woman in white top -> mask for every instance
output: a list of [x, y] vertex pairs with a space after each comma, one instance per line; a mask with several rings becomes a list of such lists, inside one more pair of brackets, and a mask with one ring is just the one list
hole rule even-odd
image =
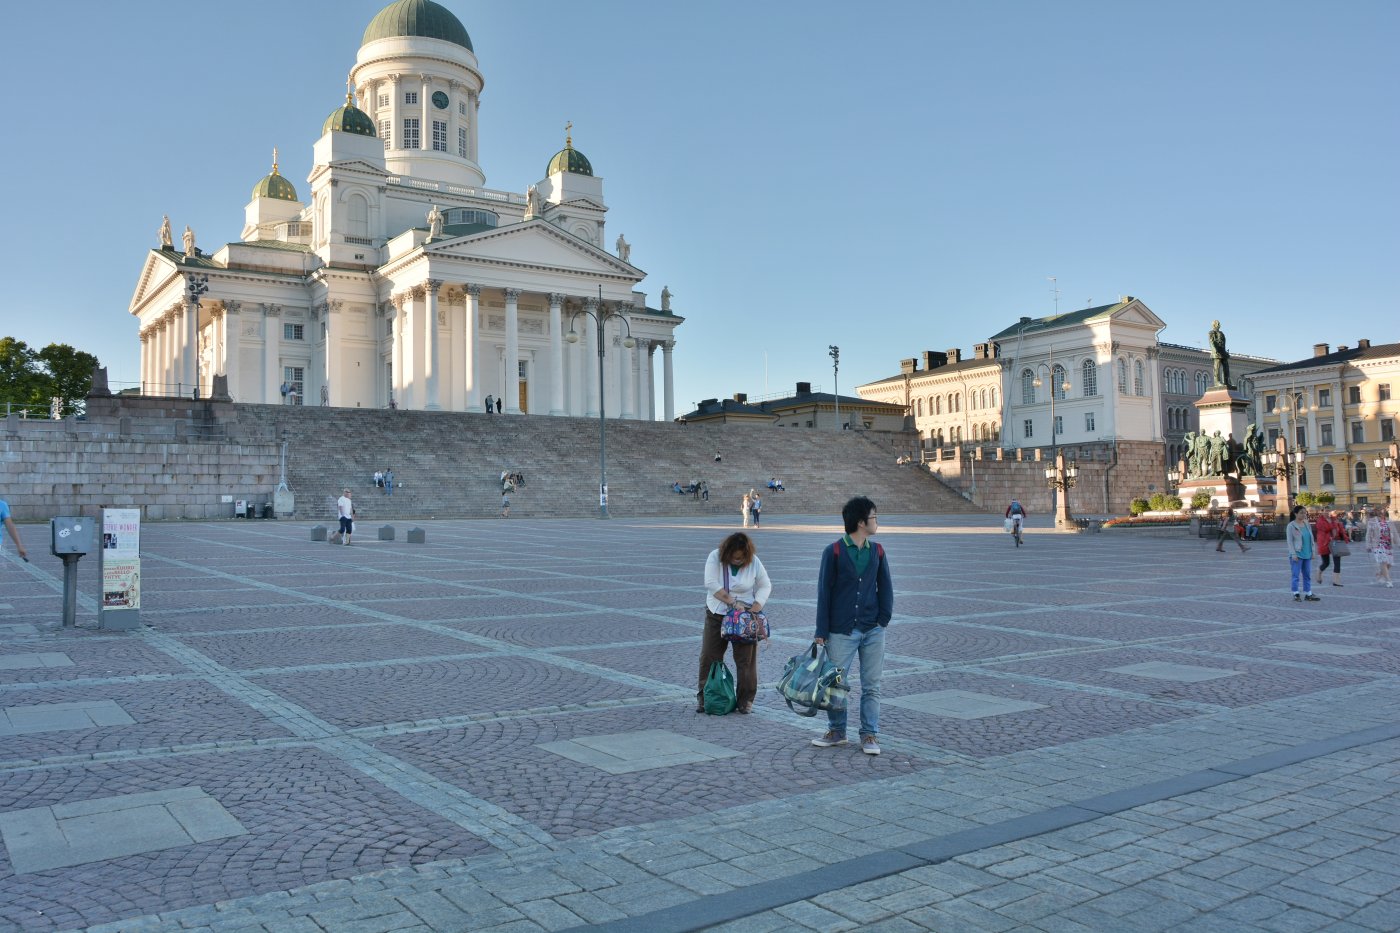
[[742, 526], [746, 528], [750, 527], [752, 502], [751, 493], [745, 493], [741, 502], [741, 508]]
[[1391, 521], [1385, 513], [1372, 507], [1366, 529], [1366, 546], [1373, 556], [1376, 564], [1376, 581], [1388, 587], [1394, 587], [1390, 574], [1393, 563], [1393, 552], [1396, 540], [1400, 533], [1395, 522]]
[[697, 713], [704, 713], [704, 686], [711, 664], [724, 659], [726, 647], [732, 645], [736, 674], [736, 712], [750, 713], [758, 686], [757, 660], [758, 645], [725, 642], [720, 633], [724, 616], [730, 609], [743, 607], [755, 611], [762, 610], [771, 592], [771, 582], [755, 551], [752, 539], [743, 532], [736, 532], [725, 538], [720, 547], [709, 553], [705, 569], [706, 608], [697, 692]]

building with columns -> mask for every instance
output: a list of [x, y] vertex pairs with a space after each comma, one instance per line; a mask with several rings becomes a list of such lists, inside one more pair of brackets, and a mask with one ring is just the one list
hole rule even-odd
[[540, 180], [523, 192], [488, 189], [480, 162], [477, 118], [485, 82], [467, 31], [451, 10], [431, 0], [396, 0], [370, 20], [350, 74], [346, 101], [326, 118], [314, 147], [306, 200], [281, 172], [276, 149], [270, 173], [254, 186], [239, 240], [206, 253], [187, 227], [179, 245], [166, 220], [159, 245], [148, 253], [129, 307], [141, 327], [143, 394], [208, 397], [221, 375], [234, 402], [481, 411], [487, 395], [501, 400], [504, 413], [608, 416], [636, 419], [674, 418], [672, 351], [678, 317], [664, 288], [656, 308], [640, 286], [647, 273], [629, 263], [631, 247], [620, 234], [608, 250], [602, 180], [568, 134]]

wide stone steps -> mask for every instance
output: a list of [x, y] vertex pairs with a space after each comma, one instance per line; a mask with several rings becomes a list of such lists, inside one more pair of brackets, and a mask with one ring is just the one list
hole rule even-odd
[[[245, 440], [288, 441], [288, 484], [296, 494], [296, 517], [323, 520], [334, 518], [334, 501], [343, 487], [351, 487], [361, 522], [495, 516], [501, 508], [501, 470], [524, 473], [526, 484], [511, 493], [511, 515], [518, 517], [586, 517], [598, 514], [599, 438], [598, 419], [241, 405], [236, 430]], [[831, 432], [744, 425], [691, 425], [608, 420], [606, 442], [610, 513], [617, 517], [722, 515], [738, 518], [741, 496], [752, 487], [763, 496], [765, 518], [775, 522], [784, 514], [834, 514], [851, 495], [870, 495], [885, 513], [964, 513], [981, 511], [921, 469], [895, 466], [887, 448], [869, 442], [858, 432]], [[702, 503], [670, 491], [673, 480], [685, 485], [697, 479], [709, 483], [710, 500]], [[393, 468], [397, 485], [391, 497], [372, 485], [374, 470]], [[788, 491], [772, 494], [763, 487], [772, 476], [781, 477]]]

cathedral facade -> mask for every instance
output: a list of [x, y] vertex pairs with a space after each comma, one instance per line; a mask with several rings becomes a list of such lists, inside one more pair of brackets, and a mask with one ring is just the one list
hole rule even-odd
[[129, 309], [140, 325], [143, 395], [211, 397], [217, 375], [235, 402], [480, 411], [490, 395], [503, 413], [606, 416], [645, 420], [674, 417], [672, 353], [678, 317], [664, 288], [656, 308], [639, 287], [646, 274], [629, 262], [630, 247], [620, 234], [608, 250], [602, 180], [568, 136], [538, 182], [522, 192], [488, 189], [480, 164], [477, 119], [484, 82], [468, 32], [449, 9], [431, 0], [396, 0], [370, 21], [351, 71], [346, 101], [326, 118], [315, 144], [306, 200], [281, 172], [275, 151], [271, 171], [253, 189], [240, 239], [206, 254], [187, 227], [179, 245], [167, 219], [146, 259]]

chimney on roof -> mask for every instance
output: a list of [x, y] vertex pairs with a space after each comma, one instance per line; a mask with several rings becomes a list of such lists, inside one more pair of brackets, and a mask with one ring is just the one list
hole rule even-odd
[[951, 348], [946, 351], [947, 361], [951, 364], [961, 363], [962, 359], [962, 352], [960, 348]]
[[1028, 316], [1022, 316], [1020, 319], [1020, 324], [1025, 325], [1032, 321], [1032, 318]]
[[1348, 350], [1350, 348], [1346, 345], [1338, 345], [1336, 349], [1338, 353]]
[[733, 400], [738, 403], [743, 404], [747, 403], [748, 397], [746, 393], [734, 393]]
[[702, 409], [713, 406], [718, 404], [718, 398], [708, 398], [710, 399], [705, 399], [700, 402], [698, 407]]
[[1326, 343], [1316, 343], [1313, 348], [1313, 354], [1315, 358], [1328, 355], [1330, 351], [1329, 345]]
[[989, 343], [979, 343], [974, 345], [974, 351], [973, 360], [984, 360], [989, 358]]
[[900, 369], [901, 373], [906, 375], [914, 373], [918, 370], [918, 362], [917, 358], [909, 358], [900, 360]]
[[925, 369], [931, 371], [939, 367], [946, 365], [948, 361], [946, 354], [935, 351], [923, 351], [923, 357]]
[[796, 385], [796, 394], [800, 395], [811, 394], [811, 386], [810, 382], [798, 382]]
[[1357, 350], [1368, 350], [1371, 346], [1371, 342], [1369, 338], [1363, 338], [1358, 340], [1357, 345]]

